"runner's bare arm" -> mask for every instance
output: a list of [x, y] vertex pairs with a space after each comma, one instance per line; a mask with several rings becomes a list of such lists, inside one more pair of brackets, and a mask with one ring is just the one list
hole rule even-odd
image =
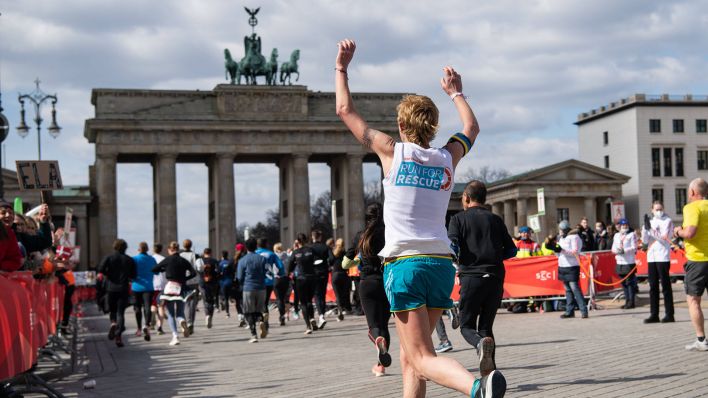
[[353, 40], [346, 39], [338, 42], [338, 53], [336, 61], [335, 79], [336, 87], [336, 113], [357, 139], [360, 142], [366, 147], [372, 150], [379, 156], [385, 174], [390, 167], [393, 157], [393, 150], [395, 143], [394, 139], [389, 135], [377, 130], [370, 128], [364, 119], [359, 115], [354, 106], [350, 90], [348, 86], [348, 80], [347, 69], [353, 57], [356, 46]]
[[[452, 99], [463, 124], [461, 134], [464, 136], [459, 139], [453, 139], [444, 147], [453, 155], [453, 167], [456, 167], [458, 163], [471, 148], [474, 143], [479, 132], [479, 126], [476, 118], [471, 108], [463, 95], [457, 95]], [[448, 96], [452, 96], [457, 93], [462, 94], [462, 82], [461, 77], [453, 68], [448, 66], [443, 69], [444, 75], [441, 81], [442, 88]]]

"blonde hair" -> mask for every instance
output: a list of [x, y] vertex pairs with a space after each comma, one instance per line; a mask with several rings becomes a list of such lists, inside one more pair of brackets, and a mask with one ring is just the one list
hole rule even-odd
[[398, 116], [397, 117], [398, 123], [402, 125], [401, 131], [406, 137], [411, 142], [421, 146], [428, 146], [435, 136], [438, 128], [439, 111], [431, 99], [427, 96], [415, 95], [405, 95], [397, 107]]
[[281, 242], [277, 242], [273, 247], [273, 251], [276, 253], [279, 253], [283, 251], [283, 246]]

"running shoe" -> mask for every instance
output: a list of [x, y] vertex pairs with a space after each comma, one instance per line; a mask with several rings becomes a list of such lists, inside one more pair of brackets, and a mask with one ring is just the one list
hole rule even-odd
[[377, 377], [380, 377], [385, 376], [385, 367], [380, 364], [375, 364], [372, 369], [372, 373]]
[[184, 337], [186, 338], [190, 336], [190, 329], [188, 325], [187, 324], [186, 320], [182, 319], [180, 322], [180, 327], [182, 331]]
[[211, 315], [207, 315], [206, 318], [206, 327], [209, 329], [213, 328], [212, 327], [212, 317]]
[[300, 316], [299, 311], [293, 311], [293, 319], [296, 320], [300, 319]]
[[285, 326], [286, 322], [285, 324], [285, 318], [284, 316], [280, 316], [279, 321], [280, 326]]
[[451, 325], [453, 330], [458, 329], [460, 325], [459, 314], [457, 307], [453, 306], [454, 307], [450, 310], [451, 318]]
[[310, 318], [310, 328], [313, 332], [314, 331], [318, 330], [318, 326], [316, 321], [313, 317], [311, 320]]
[[338, 314], [337, 318], [338, 322], [339, 322], [343, 321], [344, 317], [344, 315], [342, 311], [341, 310]]
[[164, 335], [165, 333], [161, 326], [157, 328], [157, 331], [158, 335]]
[[688, 351], [708, 351], [708, 340], [705, 340], [702, 342], [697, 339], [692, 343], [687, 345], [686, 344], [685, 349]]
[[492, 373], [496, 369], [496, 365], [494, 359], [495, 343], [492, 337], [483, 337], [478, 344], [479, 362], [479, 367], [481, 376], [484, 377]]
[[194, 326], [195, 325], [191, 324], [188, 327], [189, 331], [189, 335], [194, 334]]
[[141, 337], [142, 335], [141, 330], [139, 329], [137, 329], [135, 333], [135, 337]]
[[115, 324], [111, 324], [108, 334], [108, 339], [110, 340], [114, 340], [116, 335], [117, 327], [117, 325]]
[[452, 346], [451, 342], [447, 341], [448, 342], [442, 342], [435, 348], [435, 352], [437, 353], [441, 353], [446, 352], [453, 350], [453, 346]]
[[122, 336], [120, 335], [116, 335], [115, 339], [115, 343], [117, 347], [121, 348], [124, 347], [124, 343], [122, 341]]
[[143, 336], [144, 340], [148, 342], [151, 340], [151, 336], [150, 335], [149, 330], [147, 327], [143, 327]]
[[324, 317], [323, 315], [320, 315], [317, 325], [317, 329], [323, 329], [327, 322]]
[[180, 343], [180, 341], [177, 335], [173, 335], [173, 336], [169, 344], [171, 346], [179, 345]]
[[253, 336], [249, 339], [249, 343], [257, 343], [258, 341], [257, 337], [255, 335]]
[[378, 362], [381, 366], [386, 367], [390, 367], [392, 360], [390, 355], [387, 351], [386, 341], [384, 337], [380, 336], [375, 339], [375, 345], [377, 350], [378, 358]]
[[310, 328], [307, 328], [304, 333], [306, 335], [312, 334], [313, 332], [314, 331]]
[[239, 327], [246, 327], [247, 325], [247, 323], [245, 319], [240, 316], [239, 323]]
[[494, 370], [487, 376], [475, 380], [470, 396], [473, 398], [503, 398], [506, 391], [506, 380], [501, 372]]
[[257, 326], [259, 331], [259, 336], [257, 337], [261, 338], [261, 339], [266, 337], [268, 332], [265, 322], [259, 322]]

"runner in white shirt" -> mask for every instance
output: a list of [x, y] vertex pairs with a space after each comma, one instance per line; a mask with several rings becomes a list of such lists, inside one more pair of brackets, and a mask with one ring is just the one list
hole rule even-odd
[[[153, 296], [153, 303], [151, 307], [151, 311], [154, 318], [151, 327], [157, 327], [157, 331], [158, 335], [163, 335], [164, 331], [162, 327], [164, 319], [166, 319], [165, 308], [159, 297], [163, 289], [166, 282], [165, 273], [161, 272], [153, 277], [153, 285], [155, 293]], [[153, 245], [153, 252], [152, 256], [158, 264], [166, 258], [161, 253], [163, 248], [161, 243], [157, 243]]]
[[[450, 244], [445, 227], [445, 215], [454, 181], [454, 169], [462, 157], [469, 152], [479, 132], [478, 123], [462, 92], [462, 79], [452, 67], [445, 67], [441, 87], [452, 100], [462, 122], [461, 133], [455, 134], [444, 148], [430, 148], [438, 127], [438, 109], [429, 97], [414, 95], [405, 96], [397, 108], [400, 143], [396, 143], [392, 137], [369, 127], [367, 123], [356, 111], [348, 85], [348, 68], [357, 46], [349, 39], [338, 43], [339, 48], [335, 68], [337, 114], [358, 140], [378, 155], [385, 177], [383, 182], [385, 193], [384, 210], [385, 248], [378, 254], [384, 258], [384, 284], [387, 297], [396, 316], [396, 328], [401, 342], [400, 359], [403, 376], [403, 396], [425, 396], [426, 379], [473, 397], [503, 397], [506, 390], [506, 381], [503, 375], [492, 367], [480, 366], [481, 379], [477, 379], [460, 363], [449, 357], [437, 357], [434, 351], [431, 334], [443, 311], [452, 307], [450, 296], [454, 285], [455, 271], [452, 262]], [[493, 356], [493, 340], [487, 352]], [[494, 364], [486, 360], [479, 363]]]
[[[672, 220], [664, 212], [663, 204], [656, 200], [652, 205], [652, 216], [645, 215], [641, 238], [647, 252], [648, 274], [650, 289], [650, 315], [643, 323], [674, 322], [674, 312], [673, 295], [669, 272], [670, 267], [671, 245], [670, 241], [674, 228]], [[665, 317], [659, 319], [659, 284], [660, 282], [664, 300]]]

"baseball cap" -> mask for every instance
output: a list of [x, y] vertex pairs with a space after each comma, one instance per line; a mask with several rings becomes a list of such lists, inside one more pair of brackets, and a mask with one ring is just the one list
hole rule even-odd
[[531, 229], [527, 226], [523, 226], [519, 228], [519, 232], [522, 233], [530, 233], [531, 231]]
[[621, 218], [623, 219], [619, 220], [618, 224], [621, 225], [627, 225], [629, 224], [627, 219], [625, 218]]
[[559, 229], [564, 230], [568, 230], [570, 229], [570, 225], [568, 221], [567, 220], [563, 220], [558, 224]]
[[239, 244], [236, 244], [235, 249], [238, 251], [245, 251], [246, 249], [245, 245], [241, 243], [237, 243]]

